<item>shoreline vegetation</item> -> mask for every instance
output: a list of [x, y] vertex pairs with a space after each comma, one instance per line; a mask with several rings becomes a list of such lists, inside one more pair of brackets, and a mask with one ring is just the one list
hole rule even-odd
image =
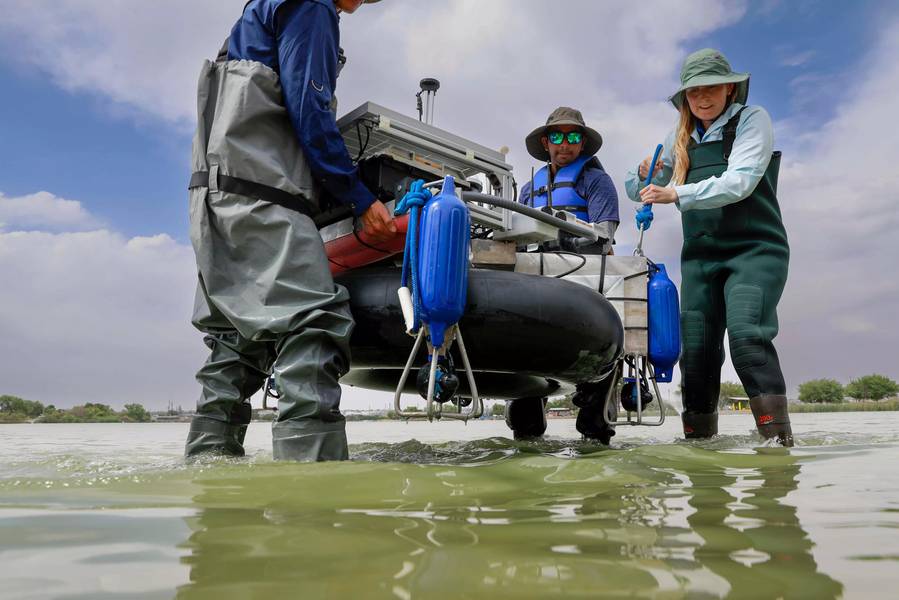
[[[58, 409], [51, 405], [45, 406], [39, 402], [26, 400], [14, 396], [2, 395], [0, 399], [0, 424], [63, 423], [140, 423], [163, 422], [188, 422], [192, 414], [183, 412], [170, 412], [152, 413], [140, 404], [126, 404], [120, 412], [107, 405], [95, 403], [89, 403], [68, 409]], [[823, 402], [790, 402], [789, 407], [790, 413], [864, 412], [899, 411], [899, 396], [880, 400]], [[390, 420], [394, 418], [393, 411], [352, 412], [346, 415], [347, 421], [371, 421]], [[571, 411], [558, 415], [554, 418], [575, 418], [577, 410], [567, 397], [549, 402], [548, 407], [567, 408]], [[488, 418], [502, 418], [504, 403], [500, 401], [485, 409]], [[253, 410], [253, 421], [272, 421], [275, 415], [271, 411]], [[748, 409], [738, 410], [723, 401], [718, 412], [729, 413], [748, 412]], [[654, 402], [643, 413], [648, 416], [659, 415], [658, 405]], [[666, 406], [666, 416], [675, 416], [679, 413], [674, 407]]]

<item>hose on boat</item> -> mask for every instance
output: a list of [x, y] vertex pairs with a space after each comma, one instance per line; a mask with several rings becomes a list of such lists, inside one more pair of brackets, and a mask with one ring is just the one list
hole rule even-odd
[[569, 270], [562, 273], [554, 276], [556, 278], [562, 278], [572, 274], [580, 269], [587, 263], [587, 259], [584, 255], [579, 253], [561, 250], [555, 250], [550, 252], [559, 256], [568, 255], [577, 257], [581, 259], [581, 263], [574, 267]]
[[[634, 256], [644, 256], [642, 248], [644, 232], [649, 229], [654, 218], [651, 204], [644, 204], [641, 208], [637, 210], [635, 217], [636, 225], [639, 232], [639, 239], [634, 251]], [[658, 144], [652, 157], [647, 176], [644, 182], [644, 186], [650, 185], [652, 181], [656, 164], [663, 148], [663, 144]]]
[[526, 206], [517, 202], [478, 192], [462, 192], [462, 200], [466, 202], [474, 202], [486, 204], [519, 213], [549, 225], [578, 237], [588, 238], [591, 242], [595, 242], [599, 237], [592, 228], [569, 222], [537, 209]]

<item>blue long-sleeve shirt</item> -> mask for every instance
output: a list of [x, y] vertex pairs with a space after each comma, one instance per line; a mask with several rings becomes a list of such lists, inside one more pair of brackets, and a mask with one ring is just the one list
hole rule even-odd
[[278, 72], [287, 111], [308, 164], [315, 179], [338, 202], [352, 207], [354, 214], [361, 215], [376, 199], [363, 184], [336, 124], [331, 105], [337, 79], [339, 43], [338, 17], [333, 0], [253, 0], [246, 6], [243, 14], [232, 29], [228, 49], [228, 60], [248, 60], [260, 62]]
[[[759, 106], [747, 106], [742, 115], [736, 131], [736, 137], [726, 171], [720, 176], [708, 178], [699, 182], [673, 186], [678, 195], [677, 205], [680, 211], [719, 208], [743, 200], [752, 193], [767, 169], [772, 154], [774, 142], [773, 125], [767, 112]], [[723, 129], [728, 120], [742, 108], [742, 104], [732, 103], [718, 119], [702, 134], [694, 129], [692, 134], [693, 140], [698, 143], [723, 140]], [[673, 150], [676, 131], [671, 131], [666, 138], [663, 151], [660, 157], [664, 167], [661, 173], [655, 172], [652, 183], [662, 186], [668, 185], [673, 174], [674, 155]], [[636, 168], [628, 172], [625, 183], [626, 191], [631, 200], [640, 201], [639, 192], [644, 186]]]

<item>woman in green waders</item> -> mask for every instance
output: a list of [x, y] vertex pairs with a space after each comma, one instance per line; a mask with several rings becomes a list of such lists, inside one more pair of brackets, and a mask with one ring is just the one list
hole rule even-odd
[[728, 332], [732, 362], [750, 398], [750, 404], [759, 432], [766, 438], [774, 438], [787, 447], [793, 443], [782, 371], [772, 342], [778, 330], [776, 308], [787, 279], [789, 248], [776, 196], [780, 154], [773, 151], [773, 129], [769, 115], [762, 107], [746, 105], [750, 74], [734, 73], [725, 57], [717, 50], [703, 49], [688, 56], [681, 71], [681, 87], [670, 99], [681, 115], [675, 130], [668, 135], [651, 184], [643, 187], [652, 159], [648, 158], [627, 175], [626, 188], [630, 199], [647, 204], [676, 204], [681, 213], [683, 231], [681, 296], [683, 423], [686, 438], [705, 438], [717, 434], [717, 410], [721, 367], [724, 360], [723, 335]]

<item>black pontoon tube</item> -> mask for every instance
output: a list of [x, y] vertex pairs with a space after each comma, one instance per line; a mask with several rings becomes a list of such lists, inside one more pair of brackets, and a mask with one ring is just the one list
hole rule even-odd
[[513, 201], [482, 193], [474, 192], [463, 192], [461, 196], [463, 201], [487, 204], [522, 214], [576, 236], [588, 239], [592, 242], [598, 241], [599, 235], [591, 228], [563, 220], [537, 209]]

